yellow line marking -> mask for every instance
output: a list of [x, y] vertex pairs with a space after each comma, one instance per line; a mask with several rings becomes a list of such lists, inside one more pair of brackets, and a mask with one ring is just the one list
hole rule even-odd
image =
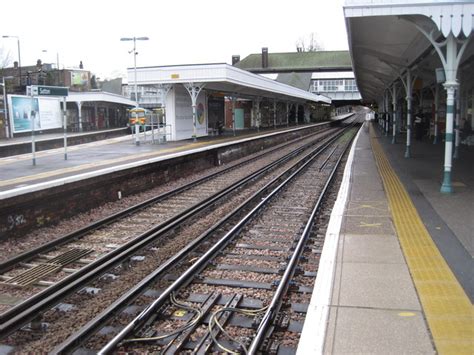
[[4, 186], [15, 185], [36, 180], [62, 175], [73, 172], [86, 172], [83, 170], [94, 168], [103, 167], [103, 166], [132, 160], [137, 161], [148, 158], [163, 155], [167, 153], [175, 152], [197, 148], [208, 143], [207, 141], [202, 143], [192, 143], [188, 145], [156, 151], [138, 154], [130, 154], [126, 156], [118, 158], [79, 165], [74, 167], [64, 168], [59, 169], [37, 174], [6, 180], [0, 181], [0, 187]]
[[401, 312], [397, 314], [400, 316], [403, 317], [412, 317], [416, 315], [414, 312]]
[[387, 211], [387, 208], [383, 208], [367, 204], [362, 204], [360, 205], [345, 209], [348, 211], [355, 211], [361, 209], [371, 209], [379, 211]]
[[421, 302], [430, 329], [438, 352], [442, 354], [474, 354], [473, 331], [474, 313], [472, 304], [437, 248], [422, 221], [407, 192], [392, 168], [379, 143], [374, 137], [371, 126], [371, 142], [377, 165], [384, 184], [397, 234]]
[[377, 227], [383, 225], [380, 223], [368, 223], [361, 221], [360, 223], [360, 227]]

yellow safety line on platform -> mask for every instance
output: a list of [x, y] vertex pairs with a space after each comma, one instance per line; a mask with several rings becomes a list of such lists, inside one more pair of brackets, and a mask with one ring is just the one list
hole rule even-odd
[[454, 275], [437, 248], [422, 221], [410, 197], [386, 157], [380, 144], [374, 135], [373, 129], [371, 126], [371, 142], [377, 165], [384, 184], [397, 234], [421, 302], [437, 351], [441, 354], [473, 354], [473, 323], [474, 317], [473, 306]]
[[209, 142], [198, 143], [192, 143], [188, 145], [151, 152], [134, 154], [130, 154], [123, 157], [95, 162], [67, 168], [63, 168], [37, 174], [31, 175], [0, 181], [0, 187], [20, 184], [36, 180], [62, 175], [73, 172], [87, 172], [83, 170], [101, 167], [111, 164], [129, 161], [135, 162], [144, 159], [161, 156], [167, 153], [176, 152], [183, 150], [194, 149], [209, 143]]

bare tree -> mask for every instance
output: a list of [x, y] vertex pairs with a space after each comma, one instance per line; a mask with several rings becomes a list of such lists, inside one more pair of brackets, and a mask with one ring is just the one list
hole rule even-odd
[[296, 48], [298, 52], [312, 52], [324, 50], [323, 46], [320, 42], [316, 33], [312, 32], [313, 33], [310, 33], [308, 37], [304, 38], [305, 37], [300, 37], [296, 43]]
[[12, 56], [11, 58], [11, 53], [7, 51], [2, 47], [0, 47], [0, 69], [2, 69], [7, 67], [11, 64]]

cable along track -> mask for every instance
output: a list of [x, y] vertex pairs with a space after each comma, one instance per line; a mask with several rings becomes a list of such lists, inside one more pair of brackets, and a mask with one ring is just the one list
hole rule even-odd
[[[258, 193], [234, 210], [229, 216], [195, 240], [188, 248], [199, 255], [189, 263], [175, 264], [184, 259], [177, 255], [145, 278], [135, 287], [61, 344], [53, 352], [62, 353], [69, 352], [78, 347], [103, 353], [118, 351], [176, 353], [187, 351], [199, 354], [216, 351], [254, 354], [259, 351], [277, 353], [280, 345], [290, 353], [295, 350], [295, 344], [285, 344], [281, 336], [284, 329], [299, 336], [305, 311], [304, 302], [289, 305], [288, 300], [300, 300], [311, 293], [324, 238], [318, 231], [318, 220], [326, 218], [327, 211], [321, 213], [322, 202], [344, 153], [357, 130], [353, 128], [334, 142], [328, 143], [324, 149], [319, 148], [301, 159], [300, 163], [269, 183]], [[232, 220], [231, 226], [224, 223], [236, 215], [240, 207], [240, 218]], [[249, 207], [250, 200], [259, 202]], [[283, 306], [287, 312], [280, 312]]]
[[[21, 265], [20, 271], [12, 272], [10, 277], [3, 277], [2, 292], [12, 290], [15, 295], [26, 299], [0, 315], [0, 336], [4, 336], [19, 328], [59, 302], [67, 295], [81, 288], [114, 266], [127, 260], [144, 247], [165, 234], [171, 232], [188, 219], [225, 200], [229, 194], [234, 193], [247, 184], [254, 182], [280, 165], [286, 163], [305, 150], [316, 144], [317, 140], [315, 136], [298, 140], [296, 150], [293, 142], [285, 144], [252, 158], [175, 190], [161, 195], [68, 235], [61, 240], [53, 242], [34, 251], [27, 252], [0, 265], [0, 271], [11, 271], [16, 264]], [[123, 230], [123, 219], [130, 219], [135, 226], [136, 217], [129, 217], [133, 213], [141, 213], [152, 216], [155, 224], [149, 229], [119, 245], [111, 242], [110, 238], [103, 234], [105, 228]], [[101, 240], [106, 239], [105, 246], [110, 246], [111, 250], [93, 258], [94, 251], [89, 244], [80, 244], [89, 233], [99, 233], [91, 239]], [[180, 200], [177, 214], [161, 215], [157, 218], [156, 214], [149, 213], [149, 209], [157, 209], [156, 203], [163, 203], [169, 206], [171, 200]], [[21, 268], [36, 271], [26, 278], [25, 287], [12, 287], [7, 282], [23, 277]], [[38, 280], [46, 275], [56, 273], [59, 268], [62, 279], [44, 282]], [[67, 262], [43, 271], [41, 265], [51, 264], [49, 261], [57, 259], [64, 260]], [[207, 195], [197, 195], [194, 190], [206, 191]], [[227, 173], [233, 175], [229, 181], [222, 177]], [[40, 262], [32, 263], [31, 261], [35, 256], [39, 256]], [[212, 186], [206, 189], [202, 187], [202, 183]], [[69, 253], [76, 257], [63, 257]], [[326, 132], [323, 136], [330, 134]]]

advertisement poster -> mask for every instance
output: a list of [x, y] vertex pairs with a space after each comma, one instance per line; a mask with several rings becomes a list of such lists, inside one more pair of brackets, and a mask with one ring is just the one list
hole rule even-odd
[[89, 79], [88, 76], [88, 72], [84, 71], [75, 71], [71, 72], [71, 84], [74, 85], [82, 86], [87, 85]]
[[35, 130], [44, 130], [58, 128], [62, 127], [62, 120], [60, 106], [60, 101], [56, 98], [32, 98], [28, 96], [8, 95], [10, 111], [11, 126], [14, 133], [27, 132], [32, 130], [33, 115], [34, 116]]

